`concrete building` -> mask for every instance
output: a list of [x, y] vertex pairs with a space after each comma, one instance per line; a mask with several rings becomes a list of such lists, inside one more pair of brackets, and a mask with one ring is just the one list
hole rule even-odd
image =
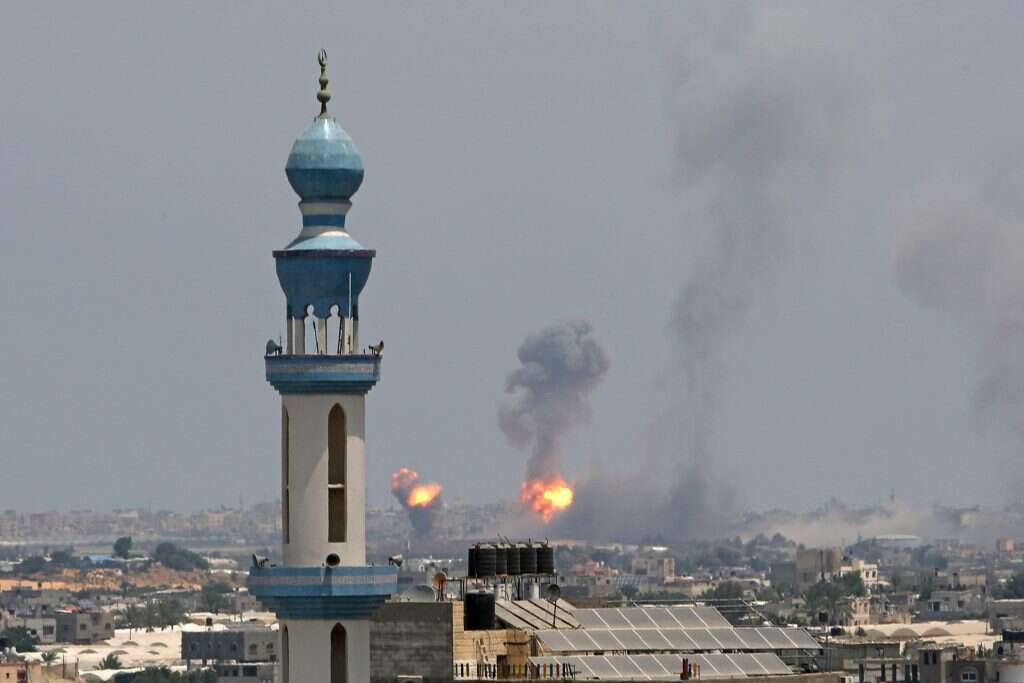
[[193, 631], [182, 631], [181, 648], [181, 657], [189, 666], [193, 660], [199, 660], [204, 666], [209, 662], [232, 662], [241, 663], [264, 662], [277, 662], [280, 650], [278, 631], [265, 626], [244, 624], [240, 626], [232, 626], [225, 630]]
[[390, 567], [367, 566], [365, 547], [365, 397], [380, 378], [382, 344], [365, 353], [359, 344], [360, 295], [368, 279], [375, 252], [362, 246], [348, 232], [346, 221], [352, 198], [363, 180], [363, 161], [350, 137], [327, 112], [326, 53], [320, 51], [320, 114], [294, 143], [286, 165], [287, 179], [301, 200], [302, 230], [284, 249], [273, 252], [278, 279], [286, 297], [286, 340], [283, 348], [269, 341], [265, 362], [267, 379], [281, 395], [281, 441], [283, 566], [268, 566], [262, 561], [250, 570], [248, 591], [277, 614], [280, 622], [283, 683], [361, 683], [370, 679], [370, 617], [397, 588], [397, 572]]
[[21, 627], [27, 629], [30, 634], [38, 639], [40, 644], [46, 645], [57, 643], [57, 625], [56, 616], [44, 614], [6, 614], [0, 621], [3, 629]]
[[817, 549], [813, 548], [799, 548], [796, 552], [795, 559], [790, 562], [776, 562], [771, 567], [771, 580], [773, 586], [796, 593], [801, 592], [804, 588], [823, 580], [829, 580], [842, 572], [842, 553], [836, 548]]
[[114, 620], [112, 614], [98, 610], [82, 611], [61, 610], [56, 612], [57, 642], [80, 644], [87, 644], [96, 643], [108, 640], [114, 637]]

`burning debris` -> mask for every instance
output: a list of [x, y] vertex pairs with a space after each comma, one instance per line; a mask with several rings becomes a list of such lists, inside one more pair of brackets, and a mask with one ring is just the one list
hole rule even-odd
[[521, 487], [520, 498], [525, 507], [548, 523], [555, 514], [571, 506], [575, 493], [561, 475], [558, 448], [560, 436], [589, 416], [588, 395], [602, 380], [610, 365], [607, 354], [594, 337], [588, 321], [568, 321], [553, 325], [528, 336], [520, 346], [517, 353], [521, 366], [507, 375], [506, 392], [511, 397], [499, 407], [499, 424], [509, 443], [518, 448], [533, 447], [527, 466], [526, 478]]
[[416, 535], [421, 536], [429, 536], [436, 526], [438, 513], [443, 507], [440, 484], [433, 482], [427, 482], [421, 483], [417, 472], [406, 467], [402, 467], [391, 475], [391, 489], [393, 494], [407, 512]]

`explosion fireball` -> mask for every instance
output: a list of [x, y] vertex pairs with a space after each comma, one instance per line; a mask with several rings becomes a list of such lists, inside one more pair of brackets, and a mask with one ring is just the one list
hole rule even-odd
[[409, 514], [410, 521], [417, 535], [424, 536], [431, 534], [437, 520], [437, 513], [443, 505], [441, 498], [442, 487], [437, 483], [433, 482], [419, 483], [419, 473], [406, 467], [402, 467], [392, 474], [391, 483], [392, 493]]
[[521, 502], [542, 518], [545, 523], [551, 522], [554, 515], [565, 510], [571, 506], [574, 498], [574, 491], [561, 477], [557, 476], [547, 481], [536, 479], [524, 481], [521, 486], [520, 498]]

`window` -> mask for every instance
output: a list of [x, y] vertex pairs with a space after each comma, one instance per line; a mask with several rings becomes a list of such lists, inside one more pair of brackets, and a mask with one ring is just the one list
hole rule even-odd
[[290, 471], [289, 416], [286, 408], [282, 406], [282, 484], [283, 488], [282, 495], [282, 521], [283, 541], [284, 545], [290, 543], [290, 499], [289, 495], [290, 479]]
[[973, 669], [969, 669], [961, 672], [961, 681], [965, 683], [973, 683], [978, 680], [977, 671]]
[[330, 683], [347, 683], [346, 633], [344, 627], [339, 623], [334, 626], [331, 632], [330, 671]]
[[346, 493], [345, 489], [347, 460], [346, 453], [346, 443], [347, 435], [345, 414], [340, 405], [335, 405], [330, 411], [328, 421], [328, 542], [346, 542]]

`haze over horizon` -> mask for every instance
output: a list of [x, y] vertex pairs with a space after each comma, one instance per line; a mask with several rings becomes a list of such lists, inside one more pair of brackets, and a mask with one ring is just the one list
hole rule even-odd
[[[516, 498], [528, 455], [507, 442], [495, 417], [524, 338], [559, 322], [586, 320], [611, 363], [587, 399], [589, 418], [558, 438], [560, 472], [572, 483], [629, 469], [634, 496], [670, 483], [696, 458], [677, 432], [679, 415], [693, 410], [678, 349], [694, 339], [678, 331], [681, 294], [715, 264], [758, 256], [748, 280], [731, 271], [727, 294], [744, 299], [742, 318], [713, 340], [716, 378], [708, 466], [744, 509], [810, 509], [832, 497], [862, 505], [896, 497], [914, 504], [995, 505], [1021, 498], [1021, 475], [1012, 473], [1024, 435], [1023, 362], [1015, 343], [1024, 229], [1019, 161], [1024, 113], [1020, 5], [832, 3], [630, 5], [571, 3], [528, 6], [378, 3], [341, 10], [327, 2], [305, 11], [232, 2], [191, 8], [11, 7], [0, 33], [2, 112], [0, 203], [3, 207], [0, 306], [5, 318], [0, 430], [6, 508], [24, 510], [135, 507], [184, 510], [278, 498], [279, 398], [263, 377], [263, 344], [284, 332], [284, 304], [270, 253], [296, 236], [301, 219], [283, 171], [289, 147], [317, 112], [315, 50], [328, 49], [332, 113], [361, 149], [367, 174], [347, 220], [353, 236], [378, 254], [361, 305], [363, 343], [386, 339], [381, 383], [367, 397], [367, 491], [370, 504], [389, 505], [391, 473], [405, 465], [443, 486], [447, 501]], [[762, 199], [778, 224], [721, 252], [722, 218], [752, 215]], [[737, 184], [702, 184], [723, 165]], [[744, 184], [771, 196], [736, 196]], [[771, 236], [762, 254], [748, 240]]]

